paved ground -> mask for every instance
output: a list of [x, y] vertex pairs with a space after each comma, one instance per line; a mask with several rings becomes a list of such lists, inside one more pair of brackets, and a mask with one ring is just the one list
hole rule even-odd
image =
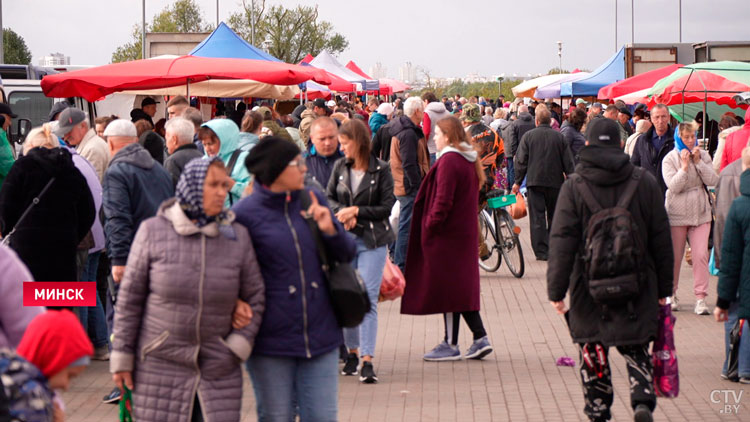
[[[441, 316], [417, 317], [399, 315], [399, 301], [379, 305], [380, 325], [375, 365], [380, 381], [378, 385], [361, 385], [355, 377], [342, 377], [339, 386], [339, 419], [345, 421], [570, 421], [585, 420], [582, 413], [583, 401], [578, 372], [575, 368], [555, 366], [555, 360], [561, 356], [578, 357], [562, 317], [556, 314], [546, 300], [545, 263], [534, 262], [528, 239], [528, 219], [524, 219], [522, 237], [527, 267], [524, 279], [514, 279], [504, 266], [496, 273], [482, 275], [482, 315], [495, 351], [483, 361], [465, 361], [442, 363], [429, 363], [422, 360], [423, 353], [433, 347], [443, 336]], [[692, 313], [692, 275], [688, 266], [684, 265], [679, 293], [685, 308], [677, 314], [676, 335], [680, 372], [680, 396], [676, 399], [659, 399], [655, 417], [656, 421], [750, 421], [750, 387], [743, 392], [739, 384], [721, 380], [719, 376], [724, 354], [723, 325], [715, 323], [712, 316], [698, 316]], [[67, 403], [69, 421], [117, 421], [116, 406], [100, 404], [100, 398], [112, 388], [106, 363], [95, 362], [64, 396]], [[632, 421], [624, 360], [613, 349], [612, 356], [615, 397], [613, 421]], [[256, 421], [252, 389], [246, 378], [242, 421]], [[463, 352], [471, 342], [465, 323], [461, 328], [460, 346]], [[708, 302], [712, 309], [715, 302], [716, 278], [712, 278]], [[735, 394], [740, 408], [732, 414], [722, 413], [725, 404], [735, 404]], [[726, 390], [729, 403], [725, 403], [725, 393], [713, 390]]]

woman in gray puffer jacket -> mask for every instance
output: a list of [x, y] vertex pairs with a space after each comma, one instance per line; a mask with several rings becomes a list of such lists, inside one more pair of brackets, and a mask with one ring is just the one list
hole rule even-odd
[[[133, 390], [133, 418], [140, 422], [239, 421], [242, 398], [242, 376], [240, 364], [250, 355], [265, 306], [264, 284], [248, 232], [242, 225], [234, 222], [234, 213], [222, 209], [229, 187], [225, 168], [220, 159], [197, 159], [188, 163], [178, 183], [176, 197], [163, 202], [156, 216], [143, 222], [136, 235], [118, 297], [114, 325], [114, 338], [110, 366], [114, 381], [121, 389], [123, 383]], [[248, 326], [233, 320], [233, 310], [239, 298], [252, 308], [252, 317]]]

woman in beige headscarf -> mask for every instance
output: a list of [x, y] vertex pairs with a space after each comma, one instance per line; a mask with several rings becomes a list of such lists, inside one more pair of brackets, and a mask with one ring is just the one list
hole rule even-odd
[[628, 137], [625, 146], [625, 152], [631, 157], [637, 140], [641, 135], [649, 130], [652, 126], [650, 121], [645, 119], [640, 119], [636, 124], [636, 128], [634, 133]]

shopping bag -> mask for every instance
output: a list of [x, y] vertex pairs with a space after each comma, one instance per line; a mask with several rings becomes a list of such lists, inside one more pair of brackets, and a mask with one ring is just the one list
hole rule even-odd
[[514, 220], [523, 218], [527, 216], [527, 211], [526, 206], [525, 199], [520, 192], [516, 194], [516, 203], [509, 205], [511, 215]]
[[403, 295], [405, 287], [405, 279], [399, 267], [392, 262], [387, 256], [384, 268], [379, 297], [379, 301], [383, 301], [394, 300], [401, 297]]
[[132, 411], [132, 393], [130, 389], [123, 384], [124, 392], [120, 400], [119, 407], [119, 418], [120, 422], [133, 422]]
[[674, 398], [678, 396], [679, 392], [679, 376], [677, 359], [674, 338], [674, 330], [675, 318], [672, 314], [671, 307], [668, 303], [667, 305], [660, 306], [659, 315], [659, 327], [657, 337], [653, 344], [653, 348], [652, 352], [653, 356], [654, 371], [653, 376], [656, 395], [661, 397], [670, 398]]
[[715, 249], [711, 247], [709, 266], [709, 270], [710, 274], [714, 276], [718, 276], [720, 270], [716, 268], [715, 263]]
[[744, 319], [738, 319], [731, 330], [729, 336], [729, 356], [727, 364], [727, 378], [731, 381], [738, 382], [740, 377], [738, 372], [739, 356], [739, 352], [742, 333], [745, 321]]

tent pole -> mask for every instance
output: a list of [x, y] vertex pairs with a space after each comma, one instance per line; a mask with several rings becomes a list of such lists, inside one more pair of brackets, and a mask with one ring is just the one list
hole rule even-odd
[[189, 78], [187, 78], [186, 81], [186, 95], [188, 102], [190, 101], [189, 86]]

